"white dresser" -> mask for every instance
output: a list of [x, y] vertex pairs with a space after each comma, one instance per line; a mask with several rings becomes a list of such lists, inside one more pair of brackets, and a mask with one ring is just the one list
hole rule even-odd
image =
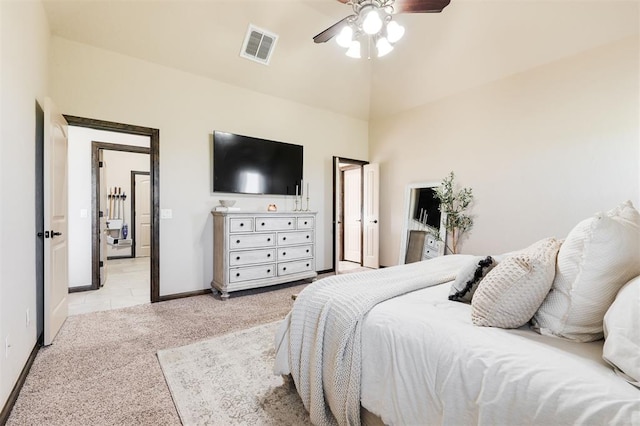
[[315, 231], [316, 213], [312, 212], [253, 213], [243, 212], [225, 212], [213, 211], [214, 223], [214, 277], [211, 288], [220, 292], [223, 299], [229, 298], [229, 292], [272, 285], [316, 277], [315, 264]]

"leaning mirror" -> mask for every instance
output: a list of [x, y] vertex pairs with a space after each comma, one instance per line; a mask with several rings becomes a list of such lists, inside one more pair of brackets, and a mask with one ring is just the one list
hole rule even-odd
[[399, 264], [410, 263], [443, 255], [445, 251], [445, 244], [439, 237], [443, 239], [447, 236], [445, 225], [446, 219], [439, 209], [440, 202], [435, 196], [435, 190], [441, 182], [410, 183], [406, 188], [403, 215], [403, 225], [399, 255]]

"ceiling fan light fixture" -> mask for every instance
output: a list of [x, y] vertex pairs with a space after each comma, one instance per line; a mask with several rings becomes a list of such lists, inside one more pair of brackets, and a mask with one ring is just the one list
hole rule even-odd
[[381, 37], [377, 40], [376, 45], [377, 53], [377, 57], [382, 57], [386, 55], [391, 52], [394, 48], [385, 37]]
[[362, 28], [365, 33], [371, 35], [377, 34], [382, 28], [383, 22], [377, 8], [373, 8], [367, 12], [364, 19], [362, 23]]
[[386, 29], [387, 33], [387, 38], [390, 43], [395, 43], [400, 40], [403, 36], [405, 32], [405, 28], [399, 24], [395, 21], [390, 21], [387, 25]]
[[353, 40], [349, 48], [346, 53], [347, 56], [353, 58], [357, 59], [361, 58], [361, 49], [360, 42], [356, 40]]
[[336, 38], [336, 43], [337, 41], [338, 45], [344, 48], [349, 48], [353, 40], [353, 30], [350, 25], [345, 25], [339, 34]]

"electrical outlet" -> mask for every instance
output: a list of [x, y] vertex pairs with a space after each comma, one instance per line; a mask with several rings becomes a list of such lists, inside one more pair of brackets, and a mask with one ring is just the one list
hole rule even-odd
[[172, 219], [172, 210], [170, 209], [161, 209], [160, 215], [161, 217], [161, 219]]
[[9, 340], [9, 336], [7, 335], [5, 339], [5, 358], [8, 358], [9, 354], [9, 350], [11, 346], [10, 345]]
[[28, 328], [30, 325], [30, 311], [28, 307], [26, 310], [26, 327]]

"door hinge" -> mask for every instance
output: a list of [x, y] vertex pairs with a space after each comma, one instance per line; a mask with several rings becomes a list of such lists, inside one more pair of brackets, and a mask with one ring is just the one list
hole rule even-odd
[[102, 168], [104, 164], [103, 161], [99, 161], [98, 164], [99, 168]]
[[104, 217], [104, 215], [103, 211], [99, 211], [99, 215], [100, 219], [102, 217]]
[[103, 267], [104, 266], [104, 262], [103, 261], [99, 261], [99, 267]]

